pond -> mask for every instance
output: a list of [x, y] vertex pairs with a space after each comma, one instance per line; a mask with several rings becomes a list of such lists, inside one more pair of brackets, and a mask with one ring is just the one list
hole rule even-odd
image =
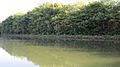
[[57, 41], [51, 40], [24, 40], [10, 39], [8, 40], [0, 39], [0, 67], [120, 67], [120, 42], [118, 41], [83, 41], [65, 40], [55, 40]]

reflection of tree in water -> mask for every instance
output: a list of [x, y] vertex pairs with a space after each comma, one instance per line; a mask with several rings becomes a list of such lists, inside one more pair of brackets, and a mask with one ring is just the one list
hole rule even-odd
[[37, 40], [32, 42], [36, 44], [35, 45], [49, 46], [53, 46], [56, 47], [54, 46], [58, 47], [62, 47], [73, 48], [77, 48], [78, 51], [79, 49], [84, 48], [86, 50], [90, 50], [88, 51], [94, 50], [92, 51], [96, 50], [94, 51], [107, 52], [111, 52], [116, 51], [114, 52], [118, 51], [119, 53], [120, 49], [120, 45], [119, 47], [120, 42], [116, 41], [86, 41], [80, 40], [82, 41], [78, 40], [59, 40], [55, 39], [57, 40], [42, 39], [41, 40]]
[[[11, 55], [2, 48], [0, 46], [0, 67], [26, 67], [24, 66], [29, 67], [37, 67], [39, 66], [34, 64], [30, 61], [29, 61], [24, 57], [16, 57]], [[11, 63], [11, 61], [12, 61], [12, 62]]]
[[[98, 55], [106, 57], [108, 57], [107, 53], [108, 54], [112, 56], [109, 57], [115, 56], [119, 56], [119, 54], [117, 55], [115, 55], [115, 53], [119, 53], [120, 49], [119, 43], [111, 42], [103, 42], [87, 41], [58, 41], [60, 40], [56, 41], [52, 41], [48, 40], [44, 41], [45, 40], [39, 41], [41, 40], [37, 41], [22, 41], [18, 40], [14, 41], [14, 40], [12, 41], [6, 41], [2, 47], [8, 52], [12, 55], [20, 57], [18, 56], [24, 56], [28, 58], [28, 60], [30, 60], [37, 64], [45, 66], [43, 65], [53, 65], [51, 64], [60, 65], [67, 65], [65, 66], [70, 67], [68, 66], [72, 64], [74, 65], [81, 64], [79, 63], [86, 64], [84, 63], [88, 64], [86, 62], [92, 63], [92, 64], [96, 62], [92, 61], [92, 59], [96, 59], [98, 60], [103, 59], [101, 60], [103, 63], [103, 60], [107, 62], [111, 60], [112, 61], [116, 61], [120, 59], [120, 58], [115, 60], [107, 59], [108, 61], [105, 60], [105, 58], [97, 57], [99, 58], [95, 57]], [[81, 60], [85, 60], [87, 61], [82, 61], [81, 63]], [[101, 61], [95, 61], [99, 63]], [[114, 63], [114, 65], [117, 65], [117, 63]], [[41, 45], [46, 45], [44, 46], [39, 46]], [[102, 67], [104, 67], [104, 63]], [[74, 48], [71, 47], [76, 47]], [[63, 48], [60, 48], [61, 47]], [[70, 48], [67, 48], [68, 47]], [[98, 54], [99, 53], [101, 54]], [[103, 55], [104, 54], [106, 55]], [[112, 63], [111, 64], [112, 66]]]

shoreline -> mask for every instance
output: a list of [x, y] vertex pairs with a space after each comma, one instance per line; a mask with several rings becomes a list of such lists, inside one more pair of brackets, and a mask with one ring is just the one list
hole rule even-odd
[[1, 35], [1, 37], [11, 39], [28, 39], [26, 40], [32, 39], [36, 39], [34, 40], [39, 39], [37, 40], [42, 39], [44, 39], [57, 40], [55, 39], [60, 40], [86, 40], [99, 41], [120, 41], [120, 35], [111, 36], [109, 35], [103, 35], [99, 36], [95, 35]]

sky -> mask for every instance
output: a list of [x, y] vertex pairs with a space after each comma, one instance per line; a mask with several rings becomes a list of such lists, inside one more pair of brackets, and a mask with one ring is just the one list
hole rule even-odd
[[7, 17], [16, 13], [26, 13], [26, 12], [31, 10], [35, 7], [40, 6], [38, 5], [42, 4], [46, 2], [55, 3], [57, 2], [58, 3], [64, 3], [64, 4], [77, 2], [81, 1], [88, 2], [93, 1], [97, 1], [95, 0], [0, 0], [0, 22], [1, 22], [7, 18]]

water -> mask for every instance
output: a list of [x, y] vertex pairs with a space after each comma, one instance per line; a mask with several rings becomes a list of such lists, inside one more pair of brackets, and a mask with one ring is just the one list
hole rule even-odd
[[0, 39], [0, 67], [120, 67], [120, 42], [112, 41], [77, 41], [64, 41], [55, 40], [57, 41], [47, 40], [40, 40], [36, 41], [32, 40], [6, 40]]

